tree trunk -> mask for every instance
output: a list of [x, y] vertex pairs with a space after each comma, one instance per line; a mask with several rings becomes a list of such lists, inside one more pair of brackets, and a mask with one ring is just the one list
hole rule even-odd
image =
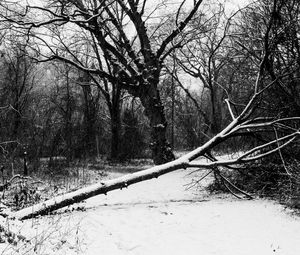
[[218, 113], [216, 109], [216, 91], [212, 86], [210, 89], [211, 107], [211, 121], [210, 130], [213, 135], [218, 133], [219, 131], [219, 123], [220, 125], [218, 115], [222, 113]]
[[120, 113], [119, 109], [114, 109], [116, 110], [112, 110], [111, 119], [111, 147], [110, 156], [111, 160], [114, 160], [119, 158], [120, 148], [120, 134], [121, 126]]
[[91, 77], [88, 73], [84, 72], [79, 75], [78, 82], [80, 82], [82, 88], [84, 104], [83, 103], [84, 111], [84, 135], [83, 139], [84, 149], [85, 156], [95, 156], [97, 152], [96, 149], [97, 122], [97, 115], [99, 104], [99, 91], [96, 91], [96, 95], [94, 92], [91, 85]]
[[66, 148], [66, 152], [67, 164], [69, 165], [72, 159], [72, 139], [73, 135], [72, 120], [72, 108], [71, 101], [70, 87], [69, 70], [66, 70], [66, 103], [65, 122], [65, 132]]
[[[109, 110], [111, 121], [110, 120], [111, 135], [110, 146], [111, 144], [110, 153], [110, 159], [113, 160], [117, 160], [119, 159], [120, 149], [120, 144], [121, 122], [121, 110], [122, 106], [121, 93], [121, 87], [118, 82], [117, 80], [115, 83], [111, 83], [112, 87], [111, 96], [106, 96], [106, 100]], [[117, 70], [114, 70], [114, 74], [117, 75]]]
[[151, 131], [151, 141], [152, 157], [155, 164], [162, 164], [174, 160], [174, 155], [172, 151], [171, 147], [166, 138], [167, 124], [164, 111], [164, 107], [162, 104], [160, 97], [159, 92], [156, 85], [152, 83], [145, 86], [140, 95], [140, 99], [145, 109], [145, 114], [148, 118], [150, 123]]
[[12, 135], [13, 139], [14, 139], [18, 140], [17, 139], [21, 137], [17, 137], [21, 134], [19, 134], [19, 130], [21, 125], [21, 115], [20, 111], [19, 106], [20, 105], [16, 104], [14, 106], [14, 113], [13, 111], [14, 115], [13, 120]]
[[67, 158], [67, 164], [69, 165], [72, 159], [72, 144], [73, 130], [71, 120], [71, 116], [68, 110], [67, 111], [65, 118], [66, 118], [65, 120], [64, 135], [66, 143], [65, 146], [66, 146], [64, 150], [65, 150], [66, 160]]
[[86, 156], [94, 156], [96, 153], [95, 136], [96, 138], [96, 126], [95, 121], [96, 123], [95, 116], [89, 115], [90, 116], [86, 116], [85, 123], [85, 152]]
[[186, 160], [181, 159], [158, 166], [153, 167], [149, 169], [130, 174], [114, 179], [99, 183], [62, 195], [53, 198], [30, 207], [22, 209], [14, 213], [9, 217], [14, 218], [21, 220], [32, 218], [38, 215], [45, 215], [52, 211], [59, 209], [64, 207], [84, 200], [91, 197], [101, 194], [105, 194], [113, 190], [125, 188], [132, 184], [158, 177], [162, 175], [184, 167], [186, 166]]
[[95, 142], [96, 132], [96, 126], [97, 116], [96, 118], [97, 111], [95, 103], [93, 100], [93, 96], [92, 94], [90, 85], [84, 85], [82, 86], [84, 97], [85, 102], [84, 103], [84, 120], [85, 136], [84, 140], [85, 146], [85, 152], [86, 156], [94, 156], [96, 153], [96, 146]]

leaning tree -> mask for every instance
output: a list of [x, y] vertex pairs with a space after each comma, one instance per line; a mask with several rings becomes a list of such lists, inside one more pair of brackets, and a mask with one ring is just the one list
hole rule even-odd
[[[273, 29], [277, 22], [277, 13], [281, 12], [283, 7], [277, 0], [269, 1], [269, 12], [262, 16], [260, 21], [264, 24], [260, 31], [263, 35], [262, 43], [257, 50], [259, 63], [256, 69], [257, 74], [256, 78], [251, 87], [252, 93], [248, 101], [245, 105], [236, 105], [233, 98], [227, 98], [226, 102], [231, 119], [230, 123], [220, 132], [200, 147], [173, 161], [132, 174], [126, 175], [119, 178], [107, 181], [101, 182], [85, 188], [59, 196], [28, 208], [23, 209], [12, 214], [12, 217], [19, 219], [26, 219], [37, 215], [41, 215], [99, 194], [105, 194], [112, 190], [125, 188], [132, 184], [153, 178], [156, 178], [164, 174], [183, 168], [209, 169], [209, 173], [214, 173], [231, 192], [237, 196], [243, 195], [249, 198], [252, 197], [234, 184], [224, 175], [224, 171], [229, 168], [233, 171], [237, 170], [246, 163], [259, 160], [274, 153], [279, 153], [281, 158], [284, 148], [298, 141], [300, 134], [299, 123], [300, 119], [299, 115], [285, 117], [281, 117], [280, 115], [266, 114], [260, 106], [264, 106], [265, 100], [270, 90], [279, 83], [283, 83], [291, 74], [297, 75], [297, 66], [288, 66], [275, 73], [270, 73], [268, 65], [270, 61], [276, 52], [274, 46], [278, 44], [277, 36], [273, 34]], [[259, 140], [253, 147], [241, 152], [235, 158], [227, 159], [215, 157], [213, 151], [217, 145], [224, 143], [230, 139], [235, 137], [244, 136], [251, 134], [267, 134], [267, 139]], [[202, 156], [208, 159], [208, 161], [197, 161], [196, 159]], [[258, 10], [256, 6], [251, 10]]]

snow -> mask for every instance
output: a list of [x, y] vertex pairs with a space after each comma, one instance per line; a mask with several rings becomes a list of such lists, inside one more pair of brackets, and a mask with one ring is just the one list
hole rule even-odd
[[[140, 255], [161, 254], [200, 254], [237, 255], [269, 254], [296, 255], [300, 254], [300, 218], [293, 215], [275, 202], [264, 200], [238, 200], [226, 195], [209, 195], [205, 190], [196, 188], [186, 189], [185, 185], [191, 183], [196, 174], [186, 174], [191, 170], [180, 170], [155, 179], [133, 185], [126, 189], [109, 192], [107, 196], [101, 195], [89, 199], [85, 202], [73, 207], [85, 210], [76, 210], [69, 212], [62, 211], [58, 214], [22, 222], [10, 222], [10, 229], [19, 229], [21, 234], [32, 238], [32, 244], [25, 246], [18, 245], [19, 253], [12, 253], [13, 246], [7, 247], [3, 254], [30, 254], [69, 254], [85, 254], [89, 255], [100, 254], [112, 255], [125, 254]], [[0, 244], [0, 250], [4, 248], [5, 244]]]

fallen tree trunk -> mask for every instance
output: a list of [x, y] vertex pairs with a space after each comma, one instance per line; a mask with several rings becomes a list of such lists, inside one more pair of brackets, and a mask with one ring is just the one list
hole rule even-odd
[[24, 209], [18, 211], [12, 214], [11, 218], [22, 220], [34, 217], [38, 215], [44, 215], [50, 212], [64, 207], [81, 201], [94, 196], [101, 194], [106, 194], [110, 191], [118, 189], [127, 188], [129, 185], [154, 178], [156, 178], [162, 175], [184, 167], [187, 165], [182, 159], [175, 161], [158, 166], [153, 167], [149, 169], [138, 172], [131, 174], [126, 175], [115, 179], [102, 182], [62, 195], [53, 198], [48, 200]]
[[[281, 153], [282, 148], [298, 140], [300, 136], [300, 130], [293, 128], [293, 122], [300, 123], [300, 117], [281, 118], [281, 119], [261, 117], [253, 118], [249, 118], [253, 113], [256, 103], [265, 90], [272, 86], [279, 78], [272, 81], [266, 86], [259, 90], [260, 78], [263, 71], [263, 59], [256, 81], [254, 94], [240, 114], [236, 117], [231, 107], [230, 101], [226, 101], [232, 120], [228, 126], [200, 147], [176, 160], [138, 172], [103, 182], [98, 183], [82, 189], [62, 195], [53, 198], [43, 202], [13, 213], [11, 217], [22, 220], [34, 217], [38, 215], [44, 215], [50, 212], [81, 201], [100, 194], [106, 194], [110, 191], [125, 188], [132, 184], [158, 177], [176, 170], [189, 167], [199, 168], [203, 167], [210, 168], [224, 181], [230, 192], [234, 193], [232, 189], [249, 197], [247, 194], [231, 183], [221, 174], [218, 168], [220, 166], [226, 167], [239, 165], [248, 162], [258, 160], [273, 153], [277, 152]], [[217, 145], [232, 137], [243, 135], [244, 132], [260, 132], [264, 131], [271, 132], [275, 133], [273, 139], [251, 149], [234, 159], [228, 160], [218, 160], [211, 155], [211, 150]], [[212, 162], [204, 163], [198, 162], [190, 163], [201, 156], [205, 156]], [[277, 130], [283, 131], [279, 138]]]
[[[234, 118], [232, 122], [222, 131], [202, 146], [174, 161], [131, 174], [126, 175], [115, 179], [102, 182], [80, 189], [76, 191], [61, 195], [40, 203], [13, 213], [10, 217], [22, 220], [34, 217], [38, 215], [45, 215], [53, 211], [70, 205], [100, 194], [106, 194], [113, 190], [125, 188], [132, 184], [152, 179], [179, 169], [184, 169], [189, 167], [198, 168], [210, 168], [214, 170], [217, 175], [219, 172], [218, 167], [221, 166], [225, 167], [242, 164], [247, 162], [254, 161], [271, 154], [280, 151], [280, 149], [297, 140], [300, 135], [300, 131], [297, 130], [294, 132], [253, 148], [245, 152], [235, 159], [227, 160], [218, 160], [210, 154], [212, 148], [231, 137], [236, 135], [236, 133], [246, 129], [268, 127], [290, 120], [288, 119], [281, 119], [273, 121], [266, 121], [260, 118], [256, 119], [241, 121], [242, 114], [238, 118]], [[190, 162], [201, 156], [206, 156], [211, 162], [206, 163], [198, 162]], [[248, 197], [250, 196], [235, 186], [228, 182], [231, 187], [238, 192]], [[293, 118], [296, 120], [300, 120], [300, 118]]]
[[11, 218], [15, 218], [21, 220], [28, 219], [40, 215], [45, 215], [53, 211], [79, 202], [91, 197], [101, 194], [106, 194], [110, 191], [118, 189], [127, 188], [129, 185], [154, 178], [158, 178], [160, 176], [176, 170], [194, 166], [189, 163], [200, 156], [202, 156], [222, 140], [227, 139], [226, 134], [232, 130], [238, 123], [238, 121], [234, 119], [225, 129], [202, 146], [187, 154], [171, 162], [160, 165], [141, 171], [123, 176], [115, 179], [102, 182], [59, 196], [26, 208], [20, 210], [10, 215]]

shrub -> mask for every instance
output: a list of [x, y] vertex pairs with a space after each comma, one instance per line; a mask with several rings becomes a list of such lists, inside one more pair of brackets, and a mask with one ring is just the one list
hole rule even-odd
[[[284, 163], [286, 164], [280, 164], [269, 162], [266, 159], [259, 163], [252, 163], [247, 164], [242, 168], [238, 170], [234, 170], [226, 171], [226, 176], [233, 184], [250, 193], [256, 194], [261, 197], [265, 197], [277, 200], [284, 204], [294, 208], [300, 208], [300, 161], [295, 159]], [[218, 179], [216, 179], [209, 187], [209, 191], [224, 191], [227, 189], [222, 185], [221, 185]]]

